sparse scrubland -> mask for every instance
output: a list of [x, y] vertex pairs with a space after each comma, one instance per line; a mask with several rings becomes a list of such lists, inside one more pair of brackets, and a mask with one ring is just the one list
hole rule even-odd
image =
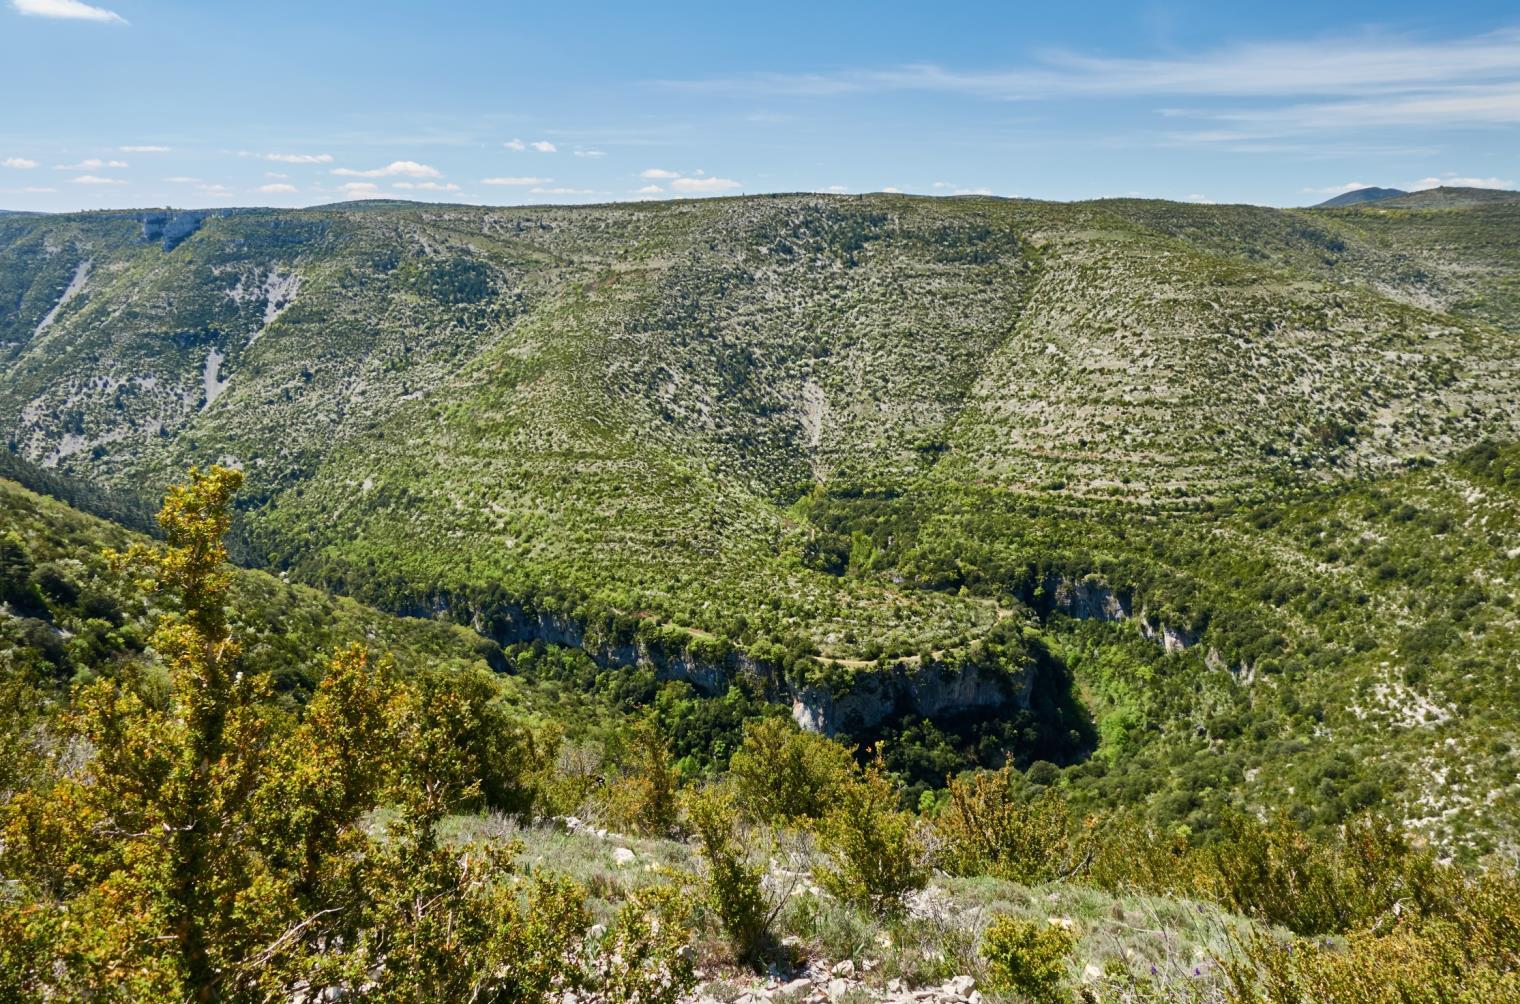
[[798, 196], [528, 211], [373, 203], [312, 210], [0, 217], [0, 419], [9, 441], [0, 489], [0, 988], [22, 999], [221, 1000], [858, 1000], [1487, 1001], [1520, 999], [1520, 651], [1514, 581], [1520, 570], [1520, 202], [1288, 211], [1115, 200], [1087, 203]]

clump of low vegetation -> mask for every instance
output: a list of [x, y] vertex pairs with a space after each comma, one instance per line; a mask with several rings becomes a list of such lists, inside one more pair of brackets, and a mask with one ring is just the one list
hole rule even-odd
[[1069, 981], [1068, 968], [1078, 937], [1061, 925], [1036, 923], [1005, 916], [994, 918], [982, 938], [981, 952], [986, 961], [989, 989], [1014, 993], [1038, 1004], [1050, 1004], [1070, 997], [1065, 991]]
[[918, 817], [899, 808], [900, 795], [895, 784], [875, 765], [869, 765], [838, 793], [836, 804], [814, 825], [819, 847], [830, 859], [819, 875], [820, 884], [839, 898], [885, 914], [902, 910], [905, 896], [925, 886], [928, 876], [926, 847]]
[[[160, 514], [166, 545], [136, 545], [112, 559], [135, 572], [143, 588], [175, 595], [181, 611], [162, 617], [151, 639], [163, 676], [133, 670], [82, 685], [57, 723], [60, 736], [84, 742], [72, 764], [32, 756], [0, 805], [0, 872], [9, 880], [0, 903], [0, 986], [33, 999], [250, 1000], [335, 988], [395, 1001], [486, 998], [545, 1002], [577, 988], [615, 1000], [672, 1000], [691, 980], [680, 951], [686, 940], [668, 904], [641, 903], [611, 935], [611, 954], [590, 946], [583, 890], [550, 874], [522, 874], [510, 845], [454, 846], [440, 836], [444, 818], [487, 797], [501, 798], [507, 810], [524, 808], [517, 784], [538, 769], [523, 749], [522, 726], [488, 713], [473, 678], [435, 679], [420, 687], [356, 646], [338, 652], [299, 721], [293, 721], [272, 702], [267, 677], [245, 674], [226, 608], [232, 584], [223, 542], [240, 473], [215, 467], [171, 492]], [[395, 812], [381, 834], [370, 832], [367, 815], [384, 804]]]

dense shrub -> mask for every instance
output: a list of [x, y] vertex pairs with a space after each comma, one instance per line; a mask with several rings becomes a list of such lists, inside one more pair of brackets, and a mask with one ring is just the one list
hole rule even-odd
[[[338, 652], [302, 718], [278, 711], [265, 677], [245, 672], [225, 608], [233, 582], [222, 543], [239, 473], [217, 467], [172, 491], [161, 514], [168, 547], [137, 546], [113, 559], [148, 583], [174, 594], [182, 611], [162, 618], [152, 639], [166, 675], [127, 673], [78, 688], [64, 725], [89, 760], [78, 770], [40, 756], [9, 779], [27, 786], [0, 797], [0, 994], [9, 999], [246, 1001], [358, 995], [399, 1004], [438, 1000], [549, 1001], [583, 990], [602, 1000], [672, 1002], [692, 980], [675, 893], [640, 892], [620, 915], [602, 954], [586, 954], [590, 923], [583, 890], [567, 880], [519, 871], [512, 843], [484, 842], [462, 847], [445, 839], [440, 825], [449, 813], [477, 801], [494, 778], [510, 793], [528, 788], [517, 734], [497, 711], [488, 681], [443, 677], [419, 684], [400, 679], [356, 646]], [[382, 840], [371, 835], [368, 821], [382, 804], [392, 808]]]
[[1069, 999], [1065, 991], [1071, 955], [1077, 943], [1077, 937], [1064, 926], [1021, 920], [1007, 915], [994, 918], [983, 937], [981, 951], [986, 963], [989, 988], [996, 991], [1012, 992], [1038, 1004]]
[[612, 824], [643, 834], [667, 835], [677, 823], [679, 776], [675, 770], [668, 743], [651, 719], [642, 719], [633, 724], [623, 744], [620, 761], [623, 765], [623, 774], [611, 787], [607, 800], [607, 809]]
[[1073, 873], [1082, 863], [1086, 842], [1072, 818], [1072, 811], [1058, 790], [1048, 788], [1032, 796], [1012, 767], [993, 772], [979, 772], [953, 780], [933, 825], [940, 842], [939, 861], [946, 870], [960, 875], [987, 874], [1022, 882], [1041, 882]]
[[478, 801], [486, 807], [522, 816], [531, 815], [538, 797], [536, 785], [554, 755], [557, 736], [551, 729], [540, 734], [515, 717], [504, 703], [501, 683], [482, 667], [454, 671], [429, 671], [414, 677], [426, 728], [440, 730], [468, 759], [467, 771], [478, 780]]
[[814, 826], [819, 846], [831, 861], [818, 872], [819, 884], [842, 900], [864, 906], [878, 913], [894, 913], [902, 908], [905, 895], [922, 888], [927, 883], [926, 847], [917, 817], [897, 809], [899, 797], [897, 787], [874, 765], [840, 791], [835, 806]]
[[724, 788], [714, 787], [690, 793], [684, 800], [685, 822], [696, 838], [706, 870], [703, 880], [704, 899], [717, 915], [737, 957], [744, 962], [757, 963], [772, 949], [774, 942], [773, 925], [785, 901], [771, 902], [763, 890], [764, 865], [755, 861], [751, 849], [736, 831], [739, 824], [738, 811], [731, 793]]
[[1346, 826], [1338, 843], [1314, 841], [1284, 816], [1267, 823], [1234, 812], [1222, 821], [1220, 839], [1197, 852], [1196, 892], [1212, 897], [1233, 910], [1308, 935], [1348, 931], [1367, 926], [1402, 902], [1414, 908], [1436, 908], [1438, 899], [1433, 854], [1410, 846], [1407, 837], [1383, 822], [1365, 816]]
[[1222, 992], [1225, 1004], [1298, 1004], [1307, 1000], [1320, 1004], [1513, 1004], [1520, 999], [1520, 971], [1476, 959], [1452, 926], [1422, 931], [1404, 927], [1386, 935], [1357, 931], [1343, 944], [1302, 939], [1283, 944], [1263, 934], [1248, 938], [1225, 963], [1226, 984]]
[[842, 789], [849, 784], [857, 769], [850, 750], [822, 736], [799, 730], [789, 719], [769, 718], [745, 726], [743, 746], [731, 757], [729, 772], [746, 810], [756, 819], [776, 824], [821, 819], [832, 807]]

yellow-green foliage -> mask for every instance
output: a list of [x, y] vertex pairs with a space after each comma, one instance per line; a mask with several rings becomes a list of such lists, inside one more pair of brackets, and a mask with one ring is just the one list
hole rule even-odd
[[768, 718], [745, 725], [743, 746], [731, 757], [729, 773], [747, 812], [756, 819], [773, 823], [791, 823], [822, 818], [834, 805], [840, 792], [849, 784], [857, 769], [849, 749], [824, 737], [800, 730], [787, 718]]
[[1358, 883], [1367, 886], [1343, 944], [1331, 939], [1279, 942], [1264, 934], [1245, 940], [1225, 962], [1231, 1004], [1287, 1004], [1302, 1001], [1330, 1004], [1476, 1004], [1480, 1001], [1520, 1002], [1520, 877], [1492, 869], [1472, 875], [1434, 863], [1427, 853], [1414, 851], [1369, 823], [1362, 823], [1359, 834], [1348, 834], [1347, 845], [1335, 859], [1349, 899]]
[[[164, 617], [153, 638], [169, 676], [167, 691], [148, 674], [124, 673], [80, 688], [63, 725], [89, 744], [82, 769], [42, 763], [23, 773], [27, 788], [0, 793], [0, 997], [50, 1000], [260, 1001], [287, 997], [298, 988], [368, 989], [365, 997], [381, 1001], [487, 1000], [544, 1001], [581, 988], [622, 1000], [668, 1001], [690, 983], [681, 925], [670, 909], [653, 900], [619, 919], [606, 961], [584, 951], [590, 920], [580, 888], [550, 875], [522, 876], [508, 844], [454, 845], [441, 839], [439, 824], [449, 812], [476, 801], [492, 777], [517, 791], [541, 764], [488, 708], [478, 679], [439, 676], [422, 686], [398, 679], [386, 659], [372, 660], [357, 646], [339, 651], [301, 720], [292, 722], [271, 703], [266, 679], [243, 672], [224, 605], [231, 580], [221, 542], [238, 473], [215, 467], [171, 494], [160, 517], [169, 539], [162, 551], [139, 545], [118, 559], [136, 568], [145, 586], [173, 588], [184, 612]], [[371, 836], [363, 821], [384, 803], [396, 808], [383, 839]]]
[[1030, 798], [1020, 799], [1013, 787], [1018, 775], [1010, 766], [998, 771], [966, 775], [951, 781], [946, 799], [934, 821], [934, 829], [941, 842], [938, 861], [948, 871], [960, 875], [987, 874], [1020, 882], [1038, 882], [1069, 875], [1083, 863], [1080, 856], [1089, 843], [1082, 828], [1073, 823], [1071, 810], [1058, 791], [1049, 788]]
[[839, 791], [835, 805], [814, 827], [819, 847], [831, 860], [818, 873], [818, 881], [827, 890], [846, 901], [864, 906], [878, 913], [892, 913], [901, 909], [905, 895], [922, 888], [927, 883], [926, 846], [918, 817], [898, 810], [899, 790], [874, 764]]
[[773, 940], [772, 926], [781, 905], [768, 902], [763, 890], [764, 866], [756, 861], [735, 830], [739, 824], [738, 811], [731, 793], [724, 788], [715, 787], [690, 793], [684, 800], [685, 822], [696, 838], [706, 869], [703, 879], [705, 900], [717, 915], [738, 957], [747, 962], [758, 962], [770, 947]]
[[[618, 912], [613, 929], [594, 962], [589, 987], [595, 991], [597, 1000], [635, 1004], [672, 1004], [692, 986], [694, 979], [686, 918], [690, 910], [678, 887], [663, 885], [636, 890]], [[516, 1000], [509, 995], [502, 1000]]]
[[1244, 815], [1232, 814], [1222, 822], [1223, 838], [1198, 852], [1197, 890], [1243, 914], [1267, 920], [1306, 935], [1352, 930], [1370, 923], [1402, 901], [1412, 908], [1433, 906], [1434, 860], [1429, 851], [1412, 847], [1405, 835], [1379, 821], [1364, 817], [1347, 825], [1337, 846], [1315, 841], [1284, 817], [1265, 824]]
[[1462, 898], [1454, 890], [1463, 883], [1462, 870], [1438, 863], [1432, 850], [1380, 817], [1364, 815], [1347, 822], [1332, 839], [1311, 836], [1284, 816], [1264, 822], [1246, 814], [1232, 811], [1221, 820], [1217, 838], [1199, 847], [1124, 817], [1111, 817], [1100, 824], [1087, 879], [1108, 889], [1131, 888], [1210, 899], [1238, 913], [1306, 935], [1347, 932], [1386, 921], [1397, 909], [1429, 915], [1447, 915]]
[[1474, 958], [1454, 927], [1443, 925], [1420, 932], [1405, 926], [1385, 936], [1357, 931], [1342, 946], [1323, 941], [1299, 940], [1285, 944], [1263, 935], [1252, 937], [1224, 967], [1228, 982], [1223, 995], [1228, 1004], [1385, 1004], [1512, 1004], [1520, 1000], [1520, 972], [1512, 966], [1500, 968]]
[[668, 742], [651, 719], [641, 719], [631, 727], [623, 748], [623, 775], [612, 786], [607, 799], [607, 808], [612, 824], [643, 834], [664, 836], [673, 828], [677, 820], [679, 776], [674, 768]]
[[1009, 916], [994, 917], [983, 937], [980, 951], [985, 960], [989, 989], [1015, 993], [1040, 1004], [1068, 999], [1065, 989], [1070, 958], [1078, 937], [1063, 926], [1022, 920]]

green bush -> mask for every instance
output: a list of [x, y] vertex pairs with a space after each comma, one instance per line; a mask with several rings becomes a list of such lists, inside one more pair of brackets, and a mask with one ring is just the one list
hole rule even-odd
[[1081, 863], [1080, 849], [1086, 842], [1074, 834], [1070, 808], [1056, 789], [1047, 789], [1032, 798], [1021, 798], [1017, 789], [1021, 778], [1011, 767], [995, 772], [983, 772], [958, 778], [951, 782], [945, 802], [933, 823], [941, 844], [939, 863], [950, 873], [962, 875], [988, 874], [1019, 882], [1038, 882], [1068, 875]]
[[1315, 841], [1284, 816], [1266, 824], [1240, 813], [1229, 813], [1221, 820], [1222, 839], [1198, 852], [1201, 873], [1196, 880], [1197, 891], [1242, 914], [1280, 925], [1304, 935], [1351, 931], [1374, 922], [1399, 904], [1424, 911], [1445, 909], [1435, 864], [1430, 851], [1412, 846], [1406, 836], [1383, 821], [1364, 816], [1346, 825], [1338, 842]]
[[1004, 915], [995, 918], [984, 934], [981, 950], [986, 962], [989, 988], [996, 991], [1017, 993], [1035, 1002], [1053, 1002], [1070, 998], [1064, 992], [1069, 961], [1078, 938], [1065, 927], [1023, 920]]
[[618, 911], [611, 933], [591, 968], [590, 984], [598, 1000], [638, 1002], [642, 1004], [674, 1004], [696, 982], [689, 947], [690, 931], [682, 919], [686, 911], [679, 889], [672, 886], [654, 886], [636, 890]]
[[540, 798], [540, 778], [546, 773], [557, 752], [558, 733], [551, 729], [535, 731], [516, 718], [503, 701], [504, 689], [499, 679], [482, 667], [455, 671], [439, 670], [418, 674], [416, 680], [425, 727], [442, 731], [468, 759], [467, 771], [479, 779], [479, 799], [486, 807], [520, 816], [530, 816]]
[[643, 719], [632, 726], [623, 749], [624, 774], [612, 787], [608, 796], [608, 810], [613, 824], [643, 834], [661, 836], [668, 834], [677, 821], [679, 776], [675, 770], [668, 743], [652, 720]]
[[738, 959], [748, 963], [760, 962], [774, 945], [773, 926], [782, 904], [769, 903], [763, 890], [764, 867], [753, 862], [750, 853], [736, 832], [738, 813], [732, 794], [724, 788], [711, 788], [689, 794], [684, 800], [686, 824], [695, 836], [706, 867], [703, 898], [717, 915]]
[[743, 744], [730, 760], [730, 775], [748, 812], [758, 820], [773, 823], [790, 823], [824, 816], [836, 800], [838, 793], [849, 783], [857, 768], [849, 750], [830, 739], [800, 730], [787, 718], [768, 718], [745, 726]]
[[1342, 946], [1330, 942], [1300, 939], [1285, 945], [1259, 933], [1239, 946], [1223, 967], [1227, 982], [1222, 991], [1224, 1004], [1296, 1004], [1308, 1000], [1321, 1004], [1497, 1004], [1520, 1001], [1520, 972], [1473, 960], [1453, 928], [1423, 932], [1403, 928], [1384, 937], [1358, 931]]
[[899, 794], [896, 786], [874, 765], [839, 792], [835, 807], [814, 826], [820, 848], [830, 857], [832, 863], [818, 871], [820, 885], [840, 899], [866, 907], [877, 913], [890, 914], [901, 910], [904, 896], [923, 887], [927, 883], [926, 848], [917, 817], [897, 809]]

